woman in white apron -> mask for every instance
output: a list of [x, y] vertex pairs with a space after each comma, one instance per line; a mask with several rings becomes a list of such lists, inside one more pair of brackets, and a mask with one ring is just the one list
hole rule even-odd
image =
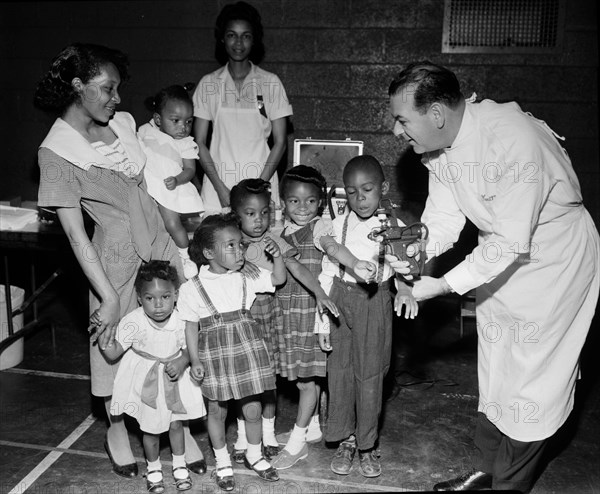
[[[225, 66], [203, 77], [197, 87], [193, 97], [194, 105], [194, 135], [199, 148], [200, 163], [205, 173], [201, 193], [207, 215], [222, 211], [229, 206], [229, 193], [232, 186], [247, 178], [261, 178], [271, 182], [271, 194], [275, 203], [279, 202], [278, 181], [276, 170], [286, 148], [287, 131], [286, 118], [293, 113], [280, 79], [276, 75], [263, 70], [253, 63], [260, 60], [264, 51], [262, 40], [263, 31], [259, 13], [251, 6], [242, 1], [224, 7], [218, 17], [215, 31], [217, 60]], [[210, 151], [206, 145], [210, 122], [213, 124]], [[267, 140], [271, 134], [273, 138], [273, 147], [269, 149]]]

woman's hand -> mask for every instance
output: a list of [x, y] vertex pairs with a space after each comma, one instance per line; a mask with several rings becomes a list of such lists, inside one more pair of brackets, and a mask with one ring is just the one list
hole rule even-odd
[[173, 190], [177, 187], [178, 183], [177, 177], [173, 176], [171, 176], [164, 179], [164, 183], [168, 191], [169, 190]]
[[230, 190], [224, 183], [219, 180], [219, 185], [215, 185], [215, 189], [222, 207], [225, 208], [230, 206]]
[[190, 366], [190, 374], [193, 379], [200, 383], [203, 381], [205, 372], [203, 364], [199, 361], [193, 361]]
[[181, 356], [168, 362], [164, 366], [164, 371], [169, 377], [171, 381], [177, 381], [182, 374], [189, 363], [187, 358]]
[[120, 318], [120, 303], [118, 298], [103, 300], [99, 307], [94, 311], [90, 317], [90, 324], [88, 331], [95, 330], [95, 334], [91, 336], [92, 341], [97, 340], [101, 349], [105, 349], [114, 342], [115, 334]]

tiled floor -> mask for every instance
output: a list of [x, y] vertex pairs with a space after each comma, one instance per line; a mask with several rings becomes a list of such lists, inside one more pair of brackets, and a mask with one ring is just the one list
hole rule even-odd
[[[465, 337], [459, 338], [457, 299], [448, 299], [426, 305], [418, 323], [398, 323], [395, 334], [395, 373], [402, 388], [388, 386], [381, 430], [382, 476], [367, 480], [355, 469], [346, 477], [340, 477], [328, 470], [333, 451], [324, 443], [310, 446], [309, 458], [281, 473], [281, 481], [267, 484], [247, 469], [236, 467], [237, 492], [251, 493], [427, 491], [438, 481], [451, 477], [468, 467], [474, 451], [471, 437], [476, 413], [477, 395], [475, 340], [472, 320], [467, 323]], [[0, 372], [0, 479], [0, 494], [27, 492], [45, 494], [129, 494], [146, 492], [144, 479], [126, 480], [113, 474], [103, 448], [105, 425], [96, 402], [90, 399], [85, 324], [86, 295], [76, 270], [72, 267], [40, 300], [40, 314], [51, 317], [56, 326], [57, 344], [53, 350], [48, 330], [38, 332], [25, 341], [25, 360], [16, 368]], [[600, 493], [600, 371], [598, 335], [593, 333], [583, 357], [584, 377], [578, 390], [576, 410], [553, 446], [550, 460], [532, 493]], [[276, 430], [281, 433], [292, 427], [296, 400], [295, 387], [282, 383]], [[192, 430], [206, 456], [210, 471], [215, 464], [204, 425], [201, 421]], [[217, 492], [218, 488], [208, 475], [194, 477], [193, 493]], [[131, 422], [131, 440], [140, 468], [144, 465], [139, 432]], [[171, 458], [165, 441], [161, 454], [165, 463]], [[175, 493], [175, 488], [166, 472], [167, 493]], [[234, 420], [229, 429], [229, 436], [233, 434]]]

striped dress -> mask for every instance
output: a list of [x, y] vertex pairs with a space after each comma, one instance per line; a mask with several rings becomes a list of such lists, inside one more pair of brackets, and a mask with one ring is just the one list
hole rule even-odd
[[[283, 313], [283, 330], [280, 340], [280, 374], [291, 380], [301, 378], [324, 377], [326, 373], [326, 355], [320, 348], [318, 341], [318, 336], [314, 334], [315, 319], [317, 307], [316, 300], [313, 294], [305, 289], [294, 277], [288, 276], [286, 284], [275, 292]], [[285, 229], [282, 234], [282, 238], [297, 249], [300, 255], [298, 259], [317, 279], [321, 269], [321, 265], [323, 254], [314, 246], [313, 233], [316, 221], [312, 222], [294, 233], [287, 234]]]

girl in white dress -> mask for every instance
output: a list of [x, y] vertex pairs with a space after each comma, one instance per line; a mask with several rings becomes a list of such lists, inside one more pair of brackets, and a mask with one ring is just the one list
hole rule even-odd
[[125, 413], [135, 418], [144, 434], [143, 444], [148, 466], [147, 479], [148, 492], [159, 493], [164, 491], [162, 468], [159, 456], [159, 444], [160, 434], [168, 431], [173, 455], [173, 476], [177, 490], [189, 490], [192, 483], [186, 463], [182, 421], [198, 418], [207, 415], [200, 386], [189, 377], [189, 358], [185, 342], [185, 324], [175, 307], [178, 295], [178, 278], [176, 270], [168, 261], [153, 260], [140, 267], [135, 283], [138, 299], [141, 306], [123, 317], [119, 324], [114, 344], [109, 345], [103, 352], [108, 359], [115, 360], [123, 355], [115, 380], [110, 413], [116, 415]]
[[188, 252], [189, 238], [180, 218], [181, 213], [199, 213], [204, 211], [204, 206], [197, 189], [191, 182], [196, 172], [196, 165], [195, 161], [198, 157], [198, 147], [190, 135], [193, 118], [193, 104], [188, 92], [183, 86], [173, 85], [161, 90], [154, 97], [147, 100], [148, 107], [154, 112], [151, 120], [140, 127], [138, 134], [145, 146], [148, 158], [144, 172], [149, 194], [156, 200], [167, 230], [178, 247], [184, 270], [184, 274], [187, 279], [197, 275], [197, 267], [189, 258]]

